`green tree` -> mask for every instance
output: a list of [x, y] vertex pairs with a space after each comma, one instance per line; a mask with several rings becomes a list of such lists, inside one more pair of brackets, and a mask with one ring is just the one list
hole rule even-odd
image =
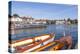
[[69, 19], [68, 17], [67, 21], [71, 21], [70, 17]]
[[78, 22], [78, 20], [76, 19], [74, 21], [76, 25]]
[[13, 14], [14, 17], [19, 17], [19, 15], [17, 14]]

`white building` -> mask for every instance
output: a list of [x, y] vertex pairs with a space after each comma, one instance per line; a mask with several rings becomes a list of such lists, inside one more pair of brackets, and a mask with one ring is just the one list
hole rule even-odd
[[19, 17], [15, 17], [17, 18], [13, 17], [12, 16], [11, 21], [14, 22], [20, 21], [21, 23], [22, 19]]
[[35, 23], [38, 24], [46, 24], [46, 20], [35, 20]]
[[9, 20], [11, 23], [11, 28], [14, 29], [14, 28], [22, 26], [22, 23], [23, 21], [21, 17], [17, 17], [11, 16], [13, 17], [9, 18]]
[[57, 19], [56, 24], [64, 24], [66, 22], [63, 20], [58, 20]]
[[23, 23], [26, 24], [30, 24], [35, 20], [31, 17], [22, 17]]

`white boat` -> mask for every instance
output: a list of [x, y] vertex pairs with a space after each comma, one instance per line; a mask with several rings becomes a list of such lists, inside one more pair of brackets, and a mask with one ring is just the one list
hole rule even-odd
[[[44, 35], [36, 36], [32, 38], [25, 38], [25, 39], [21, 39], [21, 40], [14, 41], [11, 44], [8, 45], [10, 46], [10, 50], [15, 53], [23, 53], [23, 52], [30, 52], [36, 50], [36, 49], [40, 49], [41, 51], [42, 49], [39, 48], [45, 47], [43, 47], [50, 43], [49, 43], [54, 41], [55, 35], [54, 33], [53, 34], [44, 34]], [[43, 49], [44, 49], [44, 48]]]

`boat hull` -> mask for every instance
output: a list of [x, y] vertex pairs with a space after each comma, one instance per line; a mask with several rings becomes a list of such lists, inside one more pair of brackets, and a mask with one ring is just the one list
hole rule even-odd
[[[11, 44], [9, 45], [16, 49], [15, 51], [14, 49], [15, 53], [18, 53], [27, 52], [31, 52], [44, 46], [45, 46], [51, 42], [53, 42], [55, 37], [54, 33], [53, 35], [51, 34], [47, 34], [39, 36], [38, 36], [31, 38], [27, 38], [20, 40], [18, 40], [14, 42]], [[43, 50], [42, 48], [41, 50]]]

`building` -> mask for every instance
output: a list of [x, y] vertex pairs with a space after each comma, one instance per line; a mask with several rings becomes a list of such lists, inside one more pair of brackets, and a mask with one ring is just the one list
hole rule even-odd
[[64, 24], [66, 22], [63, 20], [56, 20], [56, 24]]
[[46, 24], [47, 23], [46, 20], [40, 19], [35, 19], [30, 16], [25, 17], [21, 17], [17, 16], [18, 17], [11, 16], [13, 17], [9, 18], [9, 20], [11, 23], [11, 29], [20, 28], [25, 28], [31, 25], [37, 25], [38, 23], [38, 25], [42, 24]]
[[46, 20], [35, 20], [34, 23], [37, 24], [46, 24], [47, 23]]
[[26, 24], [31, 24], [34, 20], [35, 19], [29, 16], [26, 17], [22, 17], [23, 23]]
[[17, 18], [13, 17], [11, 19], [12, 22], [21, 22], [23, 20], [19, 17], [15, 17]]
[[11, 29], [18, 27], [20, 27], [21, 26], [23, 21], [21, 17], [17, 17], [11, 16], [13, 17], [9, 18], [9, 22], [11, 23]]

